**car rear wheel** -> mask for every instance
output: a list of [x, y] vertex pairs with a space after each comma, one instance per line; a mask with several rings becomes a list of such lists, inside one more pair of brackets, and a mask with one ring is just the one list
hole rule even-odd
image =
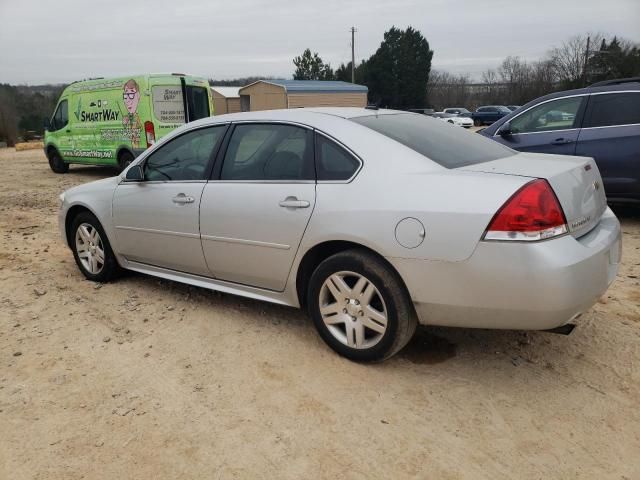
[[53, 150], [48, 157], [49, 164], [52, 171], [59, 174], [67, 173], [69, 169], [69, 164], [65, 163], [57, 151]]
[[70, 232], [70, 241], [76, 263], [81, 271], [87, 279], [98, 282], [107, 282], [116, 277], [119, 272], [119, 266], [103, 229], [96, 217], [88, 212], [82, 212], [74, 218]]
[[397, 273], [378, 257], [362, 250], [350, 250], [330, 256], [320, 264], [311, 277], [308, 293], [308, 306], [315, 325], [321, 337], [336, 352], [352, 360], [368, 362], [381, 361], [390, 357], [402, 349], [413, 336], [417, 323], [415, 312], [408, 294]]

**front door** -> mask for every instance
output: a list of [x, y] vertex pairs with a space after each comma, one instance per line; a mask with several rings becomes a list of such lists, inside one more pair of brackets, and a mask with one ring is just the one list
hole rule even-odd
[[152, 153], [143, 161], [144, 181], [138, 182], [123, 181], [116, 189], [113, 201], [113, 218], [118, 249], [127, 260], [194, 274], [210, 275], [202, 251], [199, 228], [199, 205], [208, 174], [218, 144], [224, 135], [226, 125], [191, 130], [173, 139]]
[[494, 139], [518, 151], [571, 155], [575, 153], [583, 107], [586, 97], [580, 96], [552, 100], [533, 107], [510, 120], [511, 134], [502, 136], [495, 133]]
[[221, 166], [203, 191], [200, 213], [200, 223], [203, 251], [212, 275], [222, 280], [278, 291], [283, 290], [296, 253], [315, 204], [315, 173], [313, 163], [313, 135], [311, 130], [287, 124], [236, 124], [231, 137]]

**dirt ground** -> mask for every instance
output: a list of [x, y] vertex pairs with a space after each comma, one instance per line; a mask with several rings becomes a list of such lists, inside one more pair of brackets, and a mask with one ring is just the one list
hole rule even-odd
[[340, 358], [323, 344], [309, 320], [299, 311], [133, 274], [111, 284], [93, 284], [83, 278], [57, 232], [57, 195], [68, 187], [114, 174], [110, 169], [73, 166], [67, 175], [52, 174], [41, 151], [0, 149], [0, 479], [352, 478], [357, 479], [639, 479], [640, 467], [640, 209], [616, 209], [623, 226], [624, 253], [619, 276], [605, 298], [582, 317], [570, 337], [547, 333], [423, 328], [403, 353], [381, 365], [359, 365]]

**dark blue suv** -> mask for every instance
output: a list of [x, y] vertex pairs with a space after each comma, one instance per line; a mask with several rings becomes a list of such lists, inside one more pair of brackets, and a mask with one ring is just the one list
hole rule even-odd
[[586, 88], [555, 93], [533, 100], [480, 132], [482, 134], [519, 151], [585, 156], [594, 158], [602, 176], [607, 197], [610, 201], [623, 201], [640, 202], [640, 77], [600, 82]]

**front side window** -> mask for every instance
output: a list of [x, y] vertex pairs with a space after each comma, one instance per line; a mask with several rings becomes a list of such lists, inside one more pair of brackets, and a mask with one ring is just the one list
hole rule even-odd
[[316, 139], [316, 157], [317, 177], [319, 181], [334, 181], [347, 180], [352, 177], [359, 167], [360, 163], [357, 159], [343, 148], [332, 141], [318, 134]]
[[575, 128], [579, 110], [585, 98], [581, 96], [554, 100], [543, 103], [528, 110], [510, 121], [510, 125], [512, 133], [527, 133], [542, 132]]
[[144, 164], [144, 178], [148, 181], [176, 181], [199, 180], [205, 179], [207, 167], [214, 154], [218, 143], [225, 132], [226, 126], [215, 126], [191, 131], [172, 140], [150, 155]]
[[51, 124], [52, 130], [55, 131], [60, 129], [67, 125], [68, 121], [68, 101], [65, 99], [60, 102], [53, 116]]
[[268, 124], [242, 124], [236, 126], [227, 148], [222, 168], [221, 180], [241, 180], [256, 181], [263, 180], [279, 181], [314, 180], [315, 176], [313, 165], [313, 140], [312, 132], [306, 129], [290, 125]]
[[626, 92], [622, 93], [616, 93], [596, 95], [592, 95], [590, 99], [586, 114], [584, 127], [597, 127], [636, 124], [640, 124], [640, 93], [634, 92]]

